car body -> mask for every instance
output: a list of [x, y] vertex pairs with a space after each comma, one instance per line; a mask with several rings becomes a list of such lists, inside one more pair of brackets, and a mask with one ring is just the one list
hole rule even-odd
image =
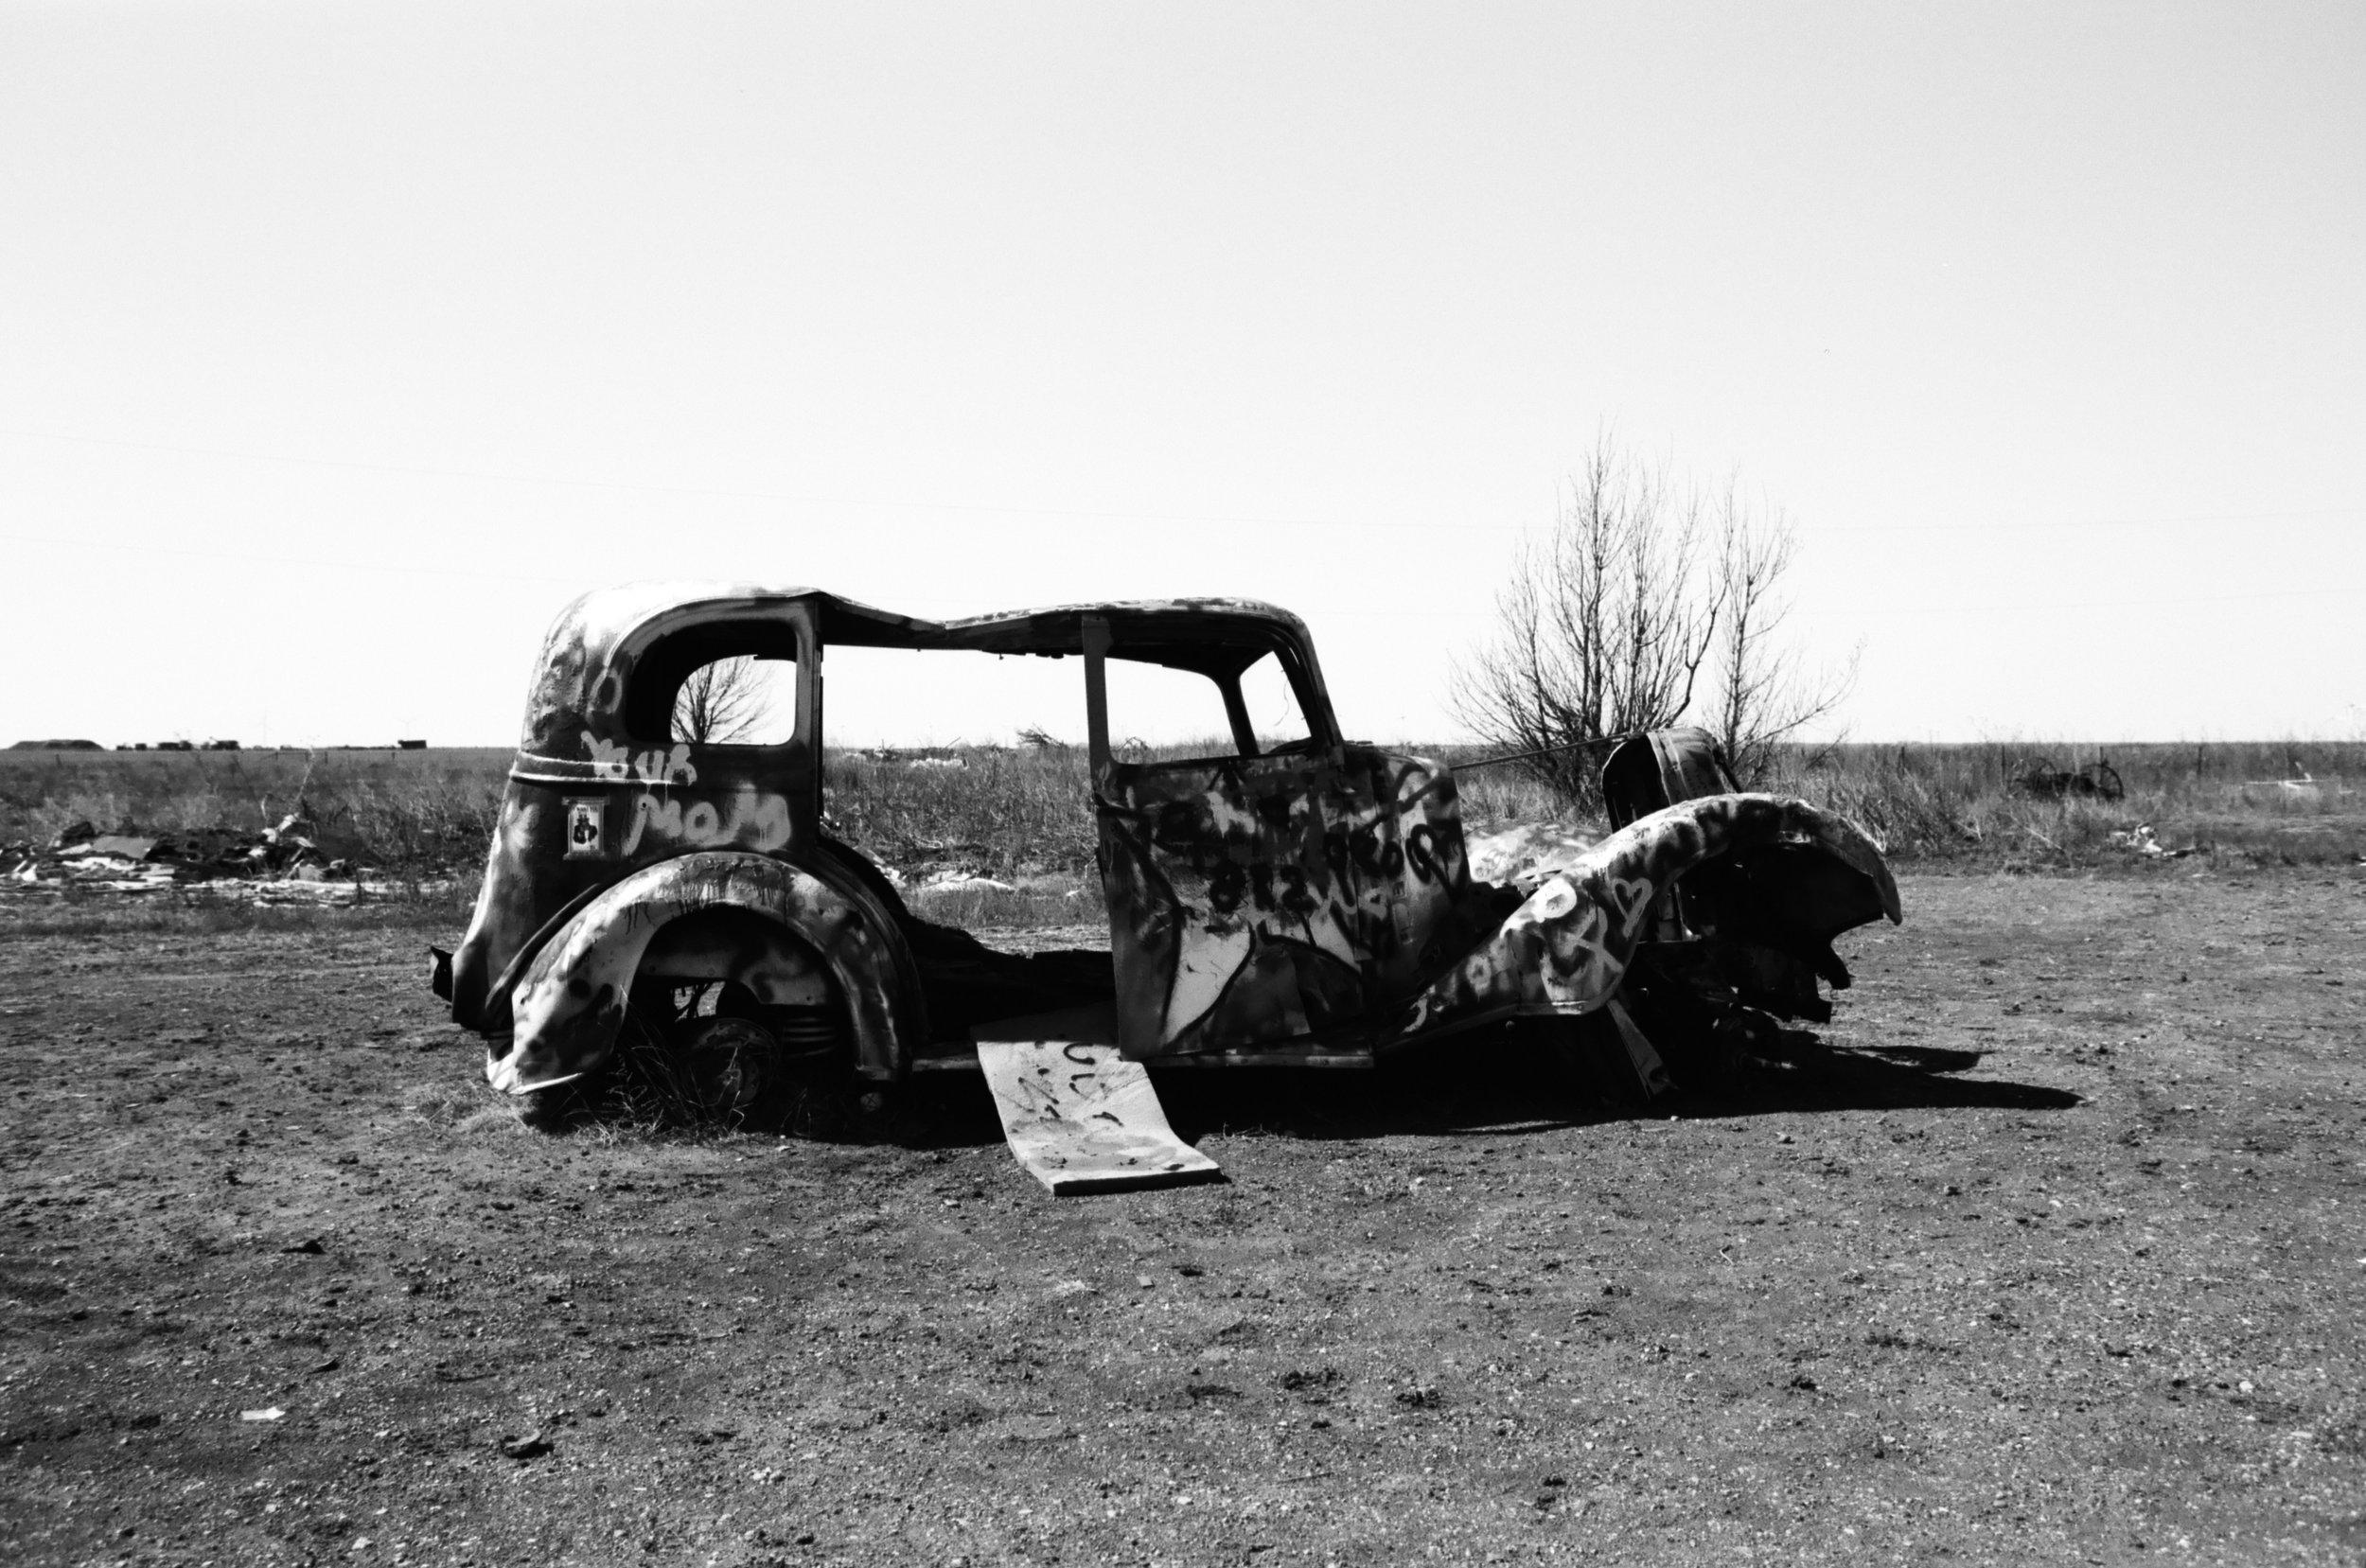
[[[1666, 1085], [1640, 1013], [1714, 1025], [1738, 1006], [1787, 1016], [1827, 1016], [1815, 978], [1846, 984], [1830, 939], [1898, 907], [1879, 850], [1855, 827], [1799, 802], [1733, 791], [1697, 731], [1644, 738], [1612, 762], [1633, 819], [1594, 845], [1552, 839], [1542, 854], [1474, 878], [1450, 768], [1344, 737], [1305, 625], [1283, 609], [1245, 599], [1199, 599], [1066, 606], [944, 622], [896, 615], [817, 590], [652, 583], [593, 592], [566, 608], [544, 641], [473, 921], [436, 979], [457, 1021], [487, 1037], [489, 1081], [517, 1095], [574, 1084], [601, 1068], [628, 1021], [692, 987], [728, 990], [733, 1049], [768, 1045], [786, 1057], [842, 1062], [872, 1081], [968, 1063], [977, 1027], [998, 1016], [1098, 1007], [1124, 1057], [1168, 1065], [1370, 1065], [1394, 1050], [1520, 1016], [1608, 1017], [1645, 1093]], [[1079, 661], [1110, 949], [1018, 957], [911, 915], [883, 871], [824, 831], [824, 680], [831, 647], [1017, 653]], [[1227, 755], [1128, 761], [1110, 744], [1107, 672], [1129, 660], [1203, 677], [1214, 684], [1232, 733]], [[794, 664], [794, 727], [776, 746], [702, 745], [674, 735], [675, 697], [693, 669], [738, 656]], [[1262, 743], [1251, 726], [1240, 681], [1253, 663], [1285, 678], [1306, 731], [1290, 745]], [[656, 1022], [715, 1038], [719, 1026], [668, 1014]]]

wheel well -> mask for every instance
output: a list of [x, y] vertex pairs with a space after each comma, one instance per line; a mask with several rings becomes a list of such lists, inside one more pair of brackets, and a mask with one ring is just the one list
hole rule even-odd
[[684, 983], [731, 982], [745, 987], [758, 1003], [768, 1006], [840, 1007], [844, 1004], [828, 968], [813, 946], [782, 922], [745, 907], [720, 907], [694, 911], [667, 923], [653, 936], [641, 960], [634, 981], [663, 980]]

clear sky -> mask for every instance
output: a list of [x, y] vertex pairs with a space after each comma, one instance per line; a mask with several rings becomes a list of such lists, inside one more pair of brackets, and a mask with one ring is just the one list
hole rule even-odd
[[[1274, 599], [1310, 619], [1351, 733], [1445, 739], [1450, 661], [1482, 636], [1511, 551], [1601, 429], [1712, 481], [1730, 474], [1798, 522], [1795, 624], [1822, 655], [1863, 649], [1845, 721], [1857, 738], [2216, 738], [2366, 734], [2366, 9], [2356, 5], [972, 5], [0, 4], [0, 743], [26, 735], [507, 744], [540, 630], [584, 587], [671, 575], [810, 583], [923, 615], [1086, 598], [1227, 592]], [[1014, 715], [913, 692], [915, 738], [995, 738]]]

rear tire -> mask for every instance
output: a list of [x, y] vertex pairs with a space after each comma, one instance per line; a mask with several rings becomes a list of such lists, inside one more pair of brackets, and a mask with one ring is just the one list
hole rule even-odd
[[781, 1043], [758, 1023], [739, 1017], [710, 1016], [685, 1020], [675, 1027], [674, 1042], [700, 1108], [708, 1117], [732, 1126], [761, 1119], [762, 1113], [779, 1099], [785, 1076]]

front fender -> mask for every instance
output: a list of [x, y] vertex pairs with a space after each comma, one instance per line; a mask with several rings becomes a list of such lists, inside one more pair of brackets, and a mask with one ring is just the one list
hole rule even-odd
[[1897, 887], [1877, 847], [1854, 824], [1799, 801], [1748, 793], [1691, 799], [1640, 819], [1558, 868], [1487, 940], [1432, 982], [1400, 1015], [1386, 1039], [1391, 1043], [1518, 1013], [1591, 1012], [1609, 1000], [1624, 977], [1658, 896], [1686, 871], [1734, 851], [1777, 844], [1799, 845], [1821, 853], [1867, 881], [1880, 910], [1895, 924], [1901, 917]]
[[892, 1076], [903, 1066], [903, 1051], [920, 1026], [904, 980], [908, 972], [892, 922], [866, 908], [865, 901], [793, 866], [752, 853], [708, 852], [669, 859], [635, 872], [593, 898], [540, 947], [509, 994], [514, 1029], [503, 1051], [497, 1038], [486, 1071], [495, 1088], [516, 1095], [574, 1082], [600, 1066], [611, 1052], [644, 951], [659, 929], [679, 917], [719, 907], [737, 907], [778, 922], [813, 950], [831, 973], [849, 1009], [859, 1066], [871, 1076]]

